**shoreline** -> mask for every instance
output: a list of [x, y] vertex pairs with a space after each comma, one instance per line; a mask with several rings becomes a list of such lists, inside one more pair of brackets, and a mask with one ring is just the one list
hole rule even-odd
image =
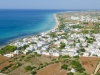
[[42, 34], [42, 33], [46, 34], [52, 31], [54, 31], [58, 28], [59, 24], [59, 22], [58, 18], [56, 14], [54, 14], [55, 22], [56, 22], [53, 28], [47, 31], [39, 33]]
[[9, 44], [11, 44], [25, 38], [33, 37], [40, 34], [47, 34], [52, 31], [54, 31], [58, 28], [59, 24], [59, 22], [58, 18], [56, 14], [54, 14], [54, 18], [56, 23], [55, 24], [53, 28], [47, 31], [43, 32], [37, 34], [24, 36], [13, 39], [9, 40], [5, 45], [1, 45], [0, 48], [1, 48]]

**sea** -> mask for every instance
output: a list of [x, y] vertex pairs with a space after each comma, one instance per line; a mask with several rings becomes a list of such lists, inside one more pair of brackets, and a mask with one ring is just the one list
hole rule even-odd
[[67, 10], [41, 10], [37, 9], [39, 10], [34, 9], [36, 10], [32, 9], [33, 10], [26, 9], [28, 10], [24, 9], [0, 9], [0, 46], [6, 45], [7, 44], [11, 42], [16, 39], [23, 37], [29, 36], [32, 35], [36, 35], [42, 32], [48, 31], [49, 30], [53, 28], [56, 24], [54, 16], [55, 13], [64, 12]]

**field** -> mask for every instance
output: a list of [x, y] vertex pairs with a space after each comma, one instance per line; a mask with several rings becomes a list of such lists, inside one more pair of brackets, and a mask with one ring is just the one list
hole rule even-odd
[[10, 59], [10, 58], [3, 56], [0, 55], [0, 63], [2, 63]]
[[[20, 75], [18, 74], [25, 75], [29, 75], [31, 71], [25, 71], [25, 67], [31, 65], [29, 66], [34, 66], [38, 67], [41, 63], [45, 63], [48, 62], [48, 63], [53, 59], [57, 59], [57, 57], [54, 57], [50, 56], [52, 57], [43, 55], [41, 56], [33, 56], [29, 54], [25, 55], [20, 55], [16, 56], [13, 58], [9, 58], [2, 56], [0, 56], [0, 64], [1, 62], [0, 66], [0, 70], [1, 70], [5, 67], [11, 64], [12, 64], [12, 66], [8, 68], [9, 69], [3, 71], [3, 73], [5, 73], [13, 75]], [[67, 71], [62, 69], [61, 68], [62, 63], [58, 62], [60, 63], [52, 63], [49, 65], [43, 68], [38, 70], [36, 74], [37, 75], [55, 75], [53, 74], [60, 75], [66, 75], [67, 73]], [[86, 73], [89, 74], [93, 74], [94, 71], [98, 63], [99, 58], [95, 57], [80, 57], [79, 59], [81, 64], [85, 70]], [[18, 62], [22, 65], [16, 68], [14, 68], [16, 63], [18, 63]], [[99, 73], [100, 71], [100, 70], [98, 71]]]
[[23, 75], [29, 75], [30, 73], [30, 71], [26, 72], [25, 69], [25, 67], [31, 65], [29, 66], [34, 66], [32, 65], [37, 66], [42, 63], [49, 62], [53, 59], [57, 57], [52, 57], [50, 58], [49, 56], [45, 56], [43, 55], [39, 57], [35, 57], [29, 58], [29, 59], [28, 61], [25, 57], [28, 55], [24, 55], [26, 56], [23, 58], [24, 61], [21, 60], [20, 63], [24, 64], [23, 65], [16, 69], [10, 72], [9, 74], [16, 75], [20, 74]]
[[61, 68], [61, 63], [56, 63], [54, 64], [48, 65], [48, 66], [44, 68], [39, 70], [39, 72], [38, 70], [36, 75], [66, 75], [66, 71], [64, 70], [60, 70]]
[[95, 57], [80, 57], [81, 64], [85, 70], [86, 73], [89, 74], [93, 74], [94, 71], [98, 63], [99, 58]]

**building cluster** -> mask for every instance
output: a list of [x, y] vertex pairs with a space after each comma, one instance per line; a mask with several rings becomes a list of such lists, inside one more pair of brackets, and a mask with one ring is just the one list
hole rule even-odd
[[83, 22], [85, 21], [86, 22], [100, 22], [96, 17], [86, 16], [82, 16], [84, 15], [80, 16], [71, 16], [70, 20], [71, 18], [71, 20], [75, 20]]

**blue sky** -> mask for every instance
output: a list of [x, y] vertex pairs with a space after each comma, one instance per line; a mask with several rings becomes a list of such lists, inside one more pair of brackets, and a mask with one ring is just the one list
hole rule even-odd
[[100, 9], [100, 0], [0, 0], [0, 9]]

